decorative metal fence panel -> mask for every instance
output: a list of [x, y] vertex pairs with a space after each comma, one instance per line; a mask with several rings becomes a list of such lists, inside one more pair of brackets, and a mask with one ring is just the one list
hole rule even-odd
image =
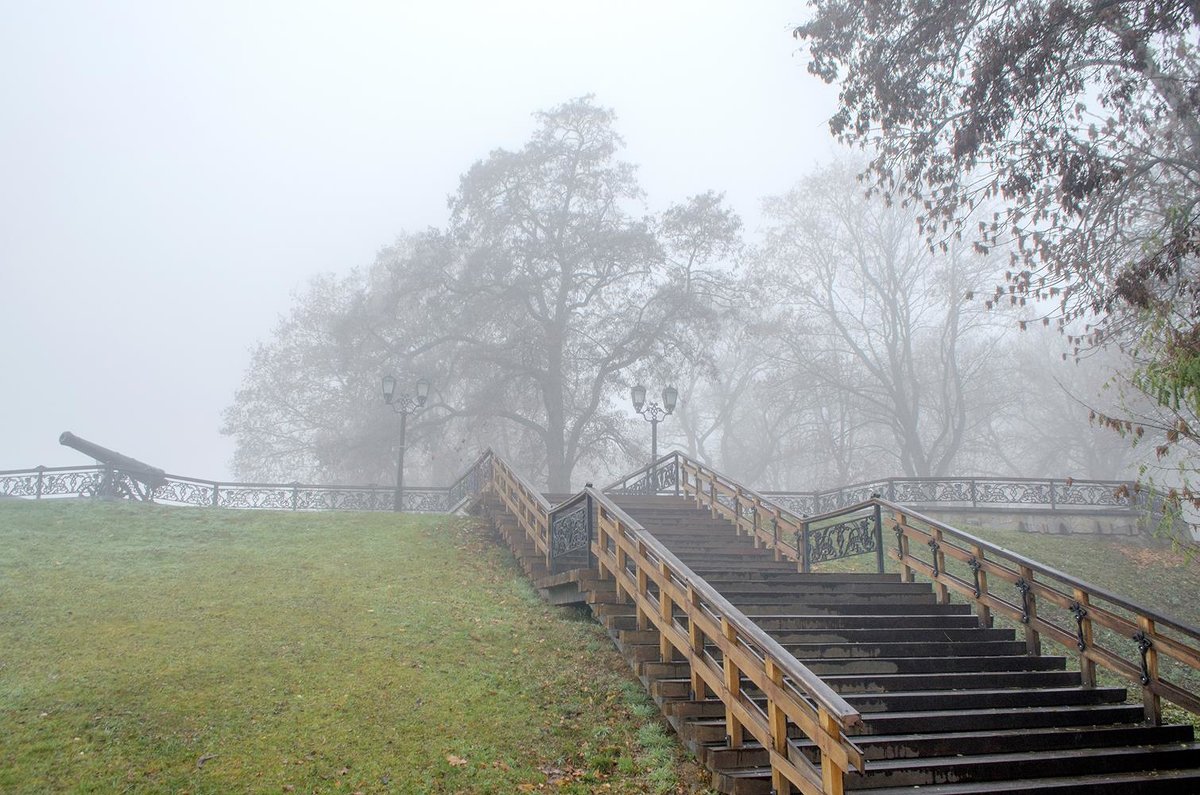
[[1129, 482], [1077, 480], [1001, 478], [893, 478], [868, 482], [823, 492], [762, 492], [764, 497], [800, 516], [828, 513], [869, 500], [873, 496], [908, 505], [946, 508], [1019, 509], [1089, 511], [1134, 511], [1144, 507], [1144, 500], [1140, 499]]
[[605, 489], [606, 493], [632, 495], [679, 494], [679, 463], [677, 458], [671, 457], [665, 460], [661, 459], [657, 463], [638, 472], [621, 482]]
[[554, 509], [550, 518], [550, 535], [549, 566], [551, 574], [575, 568], [587, 567], [590, 563], [590, 550], [593, 533], [593, 515], [591, 499], [586, 496], [569, 501]]
[[806, 528], [807, 542], [804, 547], [806, 558], [806, 570], [817, 564], [874, 552], [879, 554], [882, 543], [880, 519], [873, 510], [871, 513], [855, 517], [830, 525], [818, 528]]
[[[149, 493], [149, 499], [157, 503], [186, 506], [308, 511], [391, 511], [394, 506], [395, 488], [379, 486], [325, 486], [321, 485], [218, 482], [168, 475], [164, 483]], [[117, 495], [139, 496], [135, 482], [117, 470], [109, 471], [100, 466], [61, 468], [39, 468], [31, 470], [0, 471], [0, 496], [35, 499], [97, 496], [107, 474]], [[403, 509], [409, 512], [442, 513], [451, 511], [473, 494], [477, 493], [490, 475], [490, 457], [486, 457], [487, 467], [482, 459], [450, 488], [428, 487], [408, 487], [403, 491]]]

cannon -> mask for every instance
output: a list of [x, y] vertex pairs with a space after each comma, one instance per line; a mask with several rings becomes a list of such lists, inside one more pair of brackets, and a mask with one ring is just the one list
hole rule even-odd
[[[150, 500], [154, 489], [158, 488], [166, 482], [166, 473], [162, 470], [77, 436], [68, 431], [62, 433], [59, 438], [60, 444], [73, 448], [94, 459], [104, 467], [105, 471], [100, 483], [97, 496], [108, 497], [126, 496], [133, 499]], [[141, 484], [142, 488], [138, 488], [136, 484]]]

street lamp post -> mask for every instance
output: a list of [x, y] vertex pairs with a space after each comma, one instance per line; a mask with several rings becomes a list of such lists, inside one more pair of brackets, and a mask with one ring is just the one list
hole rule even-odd
[[404, 394], [396, 396], [396, 379], [389, 374], [382, 378], [382, 389], [385, 402], [392, 407], [393, 411], [400, 415], [400, 433], [394, 508], [396, 512], [402, 511], [403, 494], [404, 461], [406, 449], [406, 433], [407, 417], [424, 406], [428, 397], [430, 382], [423, 378], [415, 383], [415, 395]]
[[651, 482], [653, 484], [653, 466], [658, 457], [657, 436], [657, 426], [665, 417], [673, 412], [676, 406], [678, 395], [677, 389], [672, 386], [665, 387], [661, 394], [662, 404], [652, 401], [646, 405], [646, 389], [643, 385], [639, 384], [631, 388], [631, 396], [634, 409], [647, 421], [651, 423], [652, 429]]

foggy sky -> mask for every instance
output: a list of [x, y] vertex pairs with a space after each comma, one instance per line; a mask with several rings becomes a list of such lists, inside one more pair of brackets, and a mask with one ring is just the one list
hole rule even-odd
[[180, 475], [227, 479], [234, 441], [219, 434], [222, 409], [231, 403], [256, 341], [263, 341], [311, 275], [365, 265], [400, 232], [445, 223], [447, 198], [465, 169], [496, 147], [519, 148], [535, 127], [531, 114], [589, 92], [613, 109], [652, 210], [706, 189], [723, 190], [754, 232], [760, 198], [783, 192], [804, 172], [836, 151], [824, 122], [834, 111], [835, 93], [804, 72], [804, 58], [789, 31], [805, 14], [801, 2], [717, 3], [397, 2], [375, 4], [247, 3], [5, 3], [0, 6], [0, 326], [4, 344], [0, 397], [0, 469], [91, 463], [56, 440], [64, 429]]

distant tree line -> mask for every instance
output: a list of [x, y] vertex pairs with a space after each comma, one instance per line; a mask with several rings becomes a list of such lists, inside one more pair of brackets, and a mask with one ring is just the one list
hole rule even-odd
[[[634, 383], [679, 386], [679, 409], [661, 427], [663, 442], [762, 488], [818, 489], [879, 476], [996, 475], [1126, 477], [1143, 451], [1089, 421], [1089, 411], [1115, 417], [1119, 405], [1102, 388], [1116, 373], [1137, 371], [1138, 363], [1120, 350], [1101, 350], [1081, 361], [1061, 361], [1062, 339], [1043, 330], [1033, 306], [997, 305], [991, 289], [1010, 265], [1004, 245], [979, 246], [953, 235], [931, 247], [922, 205], [869, 195], [856, 175], [870, 165], [850, 158], [804, 176], [789, 193], [765, 199], [766, 230], [748, 241], [740, 220], [714, 191], [683, 199], [659, 214], [647, 211], [634, 166], [624, 161], [612, 111], [585, 97], [538, 114], [533, 137], [518, 151], [497, 149], [463, 174], [445, 227], [405, 235], [381, 251], [371, 266], [312, 281], [269, 340], [259, 345], [223, 426], [236, 440], [235, 472], [241, 478], [390, 484], [395, 475], [396, 420], [380, 397], [380, 375], [395, 373], [402, 389], [424, 376], [434, 384], [431, 400], [409, 425], [410, 482], [445, 483], [486, 446], [496, 447], [553, 492], [642, 465], [648, 458], [648, 428], [629, 408], [628, 389]], [[1124, 406], [1154, 402], [1135, 390]]]

